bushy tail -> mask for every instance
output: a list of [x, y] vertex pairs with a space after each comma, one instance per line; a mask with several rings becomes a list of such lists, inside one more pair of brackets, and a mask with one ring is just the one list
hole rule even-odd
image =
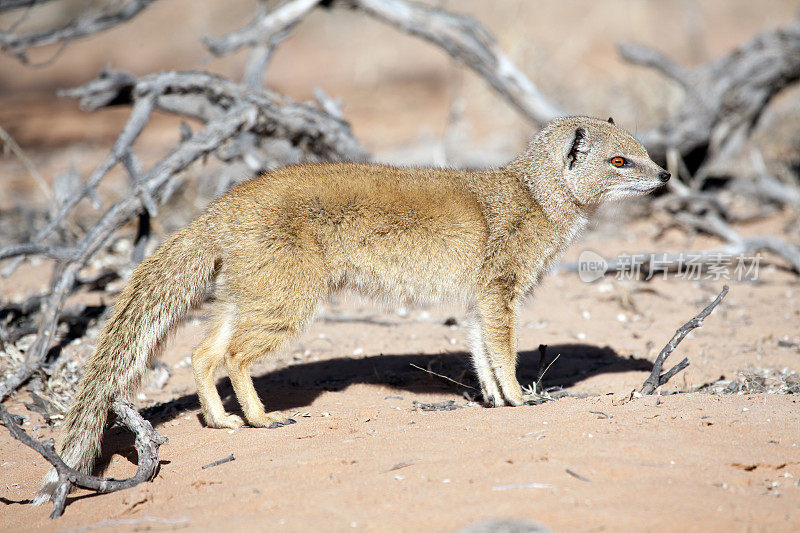
[[[133, 394], [152, 359], [158, 355], [160, 347], [169, 333], [202, 298], [207, 284], [214, 275], [218, 254], [205, 226], [207, 217], [203, 216], [175, 235], [134, 270], [99, 338], [96, 350], [87, 363], [75, 397], [65, 416], [59, 439], [58, 450], [66, 464], [82, 472], [89, 473], [98, 454], [111, 403], [117, 398], [128, 399]], [[45, 477], [42, 487], [34, 500], [35, 505], [50, 501], [57, 486], [57, 475], [54, 468]]]

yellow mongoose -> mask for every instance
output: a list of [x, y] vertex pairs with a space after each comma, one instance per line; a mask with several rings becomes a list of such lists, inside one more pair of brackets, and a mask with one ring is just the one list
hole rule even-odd
[[[262, 428], [290, 422], [278, 412], [266, 412], [253, 386], [248, 367], [258, 358], [275, 351], [308, 323], [321, 299], [343, 288], [390, 300], [435, 301], [452, 298], [466, 303], [475, 317], [473, 360], [485, 403], [493, 405], [520, 405], [526, 402], [516, 376], [515, 322], [519, 303], [583, 228], [600, 203], [608, 199], [645, 194], [665, 184], [670, 174], [651, 161], [643, 145], [613, 123], [581, 116], [554, 120], [534, 138], [524, 153], [503, 168], [477, 171], [424, 168], [407, 169], [376, 165], [344, 163], [290, 166], [248, 181], [214, 202], [204, 214], [175, 235], [135, 269], [99, 339], [64, 422], [58, 447], [66, 463], [82, 471], [89, 471], [97, 454], [113, 398], [130, 396], [167, 335], [203, 296], [208, 281], [217, 279], [218, 303], [208, 334], [191, 359], [203, 415], [208, 426], [234, 428], [244, 425], [241, 417], [225, 412], [213, 379], [214, 371], [224, 363], [247, 423]], [[57, 477], [50, 472], [36, 501], [49, 499]]]

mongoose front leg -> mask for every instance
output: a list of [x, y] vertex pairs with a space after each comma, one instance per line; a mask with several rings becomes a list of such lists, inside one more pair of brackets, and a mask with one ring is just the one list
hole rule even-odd
[[500, 406], [505, 405], [519, 406], [525, 403], [523, 393], [516, 376], [517, 357], [516, 348], [516, 299], [504, 297], [502, 293], [487, 295], [479, 304], [479, 311], [481, 322], [481, 329], [485, 344], [487, 358], [496, 384], [492, 390], [492, 384], [486, 384], [486, 389], [491, 396], [485, 399], [488, 403], [492, 403], [491, 397], [499, 385], [501, 396], [494, 397], [494, 405]]
[[489, 360], [488, 352], [483, 332], [483, 327], [480, 315], [477, 311], [473, 311], [472, 322], [470, 335], [472, 348], [471, 352], [473, 365], [480, 385], [483, 400], [487, 405], [494, 406], [499, 404], [496, 402], [502, 402], [502, 396]]

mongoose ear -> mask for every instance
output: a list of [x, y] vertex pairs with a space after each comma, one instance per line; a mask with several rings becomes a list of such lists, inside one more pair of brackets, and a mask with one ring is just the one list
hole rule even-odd
[[570, 148], [567, 154], [567, 158], [568, 168], [571, 170], [576, 163], [580, 164], [584, 160], [586, 155], [588, 152], [588, 144], [586, 140], [586, 130], [582, 127], [577, 127], [574, 133]]
[[607, 121], [607, 122], [611, 124], [615, 124], [613, 117], [609, 117]]

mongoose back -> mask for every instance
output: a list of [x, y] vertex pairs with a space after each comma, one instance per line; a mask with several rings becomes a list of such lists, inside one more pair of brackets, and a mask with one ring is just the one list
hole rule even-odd
[[[99, 338], [63, 424], [58, 447], [66, 464], [88, 473], [97, 455], [111, 404], [116, 397], [130, 397], [170, 331], [202, 300], [208, 282], [216, 279], [217, 301], [207, 336], [191, 356], [204, 421], [210, 427], [274, 427], [289, 422], [281, 413], [266, 411], [253, 386], [248, 367], [258, 358], [272, 353], [305, 327], [322, 299], [344, 288], [387, 300], [422, 302], [450, 300], [464, 301], [474, 318], [472, 360], [486, 405], [522, 405], [526, 399], [515, 375], [517, 363], [515, 330], [519, 304], [584, 227], [599, 205], [605, 200], [645, 194], [665, 184], [670, 174], [650, 160], [644, 146], [612, 122], [585, 117], [569, 117], [552, 121], [530, 143], [526, 151], [502, 168], [483, 170], [400, 168], [370, 164], [340, 163], [289, 166], [247, 181], [211, 204], [206, 212], [172, 237], [134, 270]], [[225, 365], [245, 419], [225, 411], [213, 379], [216, 369]], [[36, 500], [40, 503], [50, 498], [58, 480], [51, 470]]]

